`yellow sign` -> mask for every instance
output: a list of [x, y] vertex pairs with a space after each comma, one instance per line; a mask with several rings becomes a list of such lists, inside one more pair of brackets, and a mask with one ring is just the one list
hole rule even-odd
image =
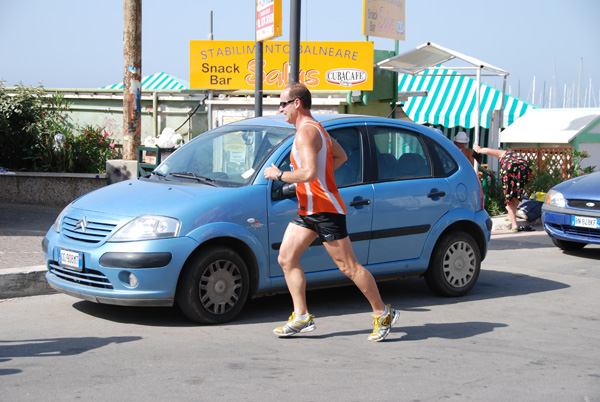
[[[373, 42], [362, 41], [360, 42], [300, 42], [300, 67], [299, 78], [310, 90], [373, 90], [373, 75], [374, 53]], [[205, 41], [190, 41], [190, 87], [204, 89], [253, 90], [255, 86], [255, 41]], [[263, 90], [282, 90], [289, 82], [289, 42], [277, 41], [268, 41], [263, 46]]]
[[381, 37], [398, 40], [405, 40], [405, 0], [363, 0], [363, 34], [367, 36], [372, 36]]
[[257, 0], [256, 15], [256, 41], [265, 41], [282, 35], [282, 19], [281, 15], [282, 13], [281, 0]]

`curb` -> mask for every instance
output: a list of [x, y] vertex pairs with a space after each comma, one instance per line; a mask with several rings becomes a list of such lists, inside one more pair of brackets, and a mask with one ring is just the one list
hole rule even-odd
[[[492, 234], [499, 232], [511, 232], [511, 222], [507, 214], [504, 215], [499, 215], [491, 217], [493, 225], [492, 230]], [[526, 220], [519, 217], [517, 217], [517, 221], [519, 226], [523, 226], [542, 227], [542, 222], [540, 218], [532, 222]]]
[[34, 296], [55, 293], [55, 290], [50, 287], [45, 278], [47, 270], [46, 266], [38, 266], [19, 268], [3, 269], [0, 273], [0, 299], [4, 299], [20, 297]]

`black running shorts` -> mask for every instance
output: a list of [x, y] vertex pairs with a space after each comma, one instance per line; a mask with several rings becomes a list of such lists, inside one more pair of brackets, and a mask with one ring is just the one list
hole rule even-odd
[[297, 225], [312, 230], [317, 233], [322, 242], [326, 242], [343, 239], [348, 236], [346, 224], [346, 215], [342, 214], [328, 213], [316, 213], [316, 214], [305, 216], [297, 215], [291, 222]]

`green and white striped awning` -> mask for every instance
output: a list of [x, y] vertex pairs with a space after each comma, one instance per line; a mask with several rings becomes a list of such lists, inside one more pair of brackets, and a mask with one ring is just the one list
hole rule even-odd
[[[189, 83], [186, 81], [177, 78], [163, 72], [161, 72], [148, 76], [142, 78], [142, 90], [181, 90], [189, 88]], [[102, 89], [123, 89], [124, 87], [123, 81], [122, 83], [106, 86]]]
[[[454, 127], [473, 128], [477, 122], [477, 81], [451, 69], [439, 68], [433, 69], [427, 69], [417, 75], [399, 74], [399, 92], [427, 92], [427, 96], [410, 96], [403, 106], [404, 111], [410, 119], [418, 123], [423, 123], [450, 128]], [[481, 111], [480, 128], [490, 128], [490, 111], [502, 109], [502, 92], [483, 83], [480, 88]], [[510, 95], [505, 95], [503, 127], [507, 127], [527, 111], [535, 106]]]

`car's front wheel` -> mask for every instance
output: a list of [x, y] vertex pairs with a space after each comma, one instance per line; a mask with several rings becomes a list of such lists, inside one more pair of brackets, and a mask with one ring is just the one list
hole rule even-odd
[[565, 251], [575, 251], [580, 250], [587, 245], [585, 244], [587, 243], [583, 243], [568, 241], [551, 238], [552, 241], [554, 245], [561, 249]]
[[203, 324], [217, 324], [229, 321], [236, 317], [242, 309], [248, 297], [249, 291], [249, 274], [244, 260], [234, 251], [226, 247], [214, 247], [198, 253], [187, 262], [180, 277], [177, 289], [177, 302], [183, 313], [191, 320]]
[[424, 276], [427, 284], [435, 293], [444, 296], [455, 297], [467, 294], [473, 287], [477, 281], [480, 272], [481, 258], [478, 244], [472, 236], [465, 232], [459, 231], [447, 233], [441, 237], [436, 245], [430, 261], [429, 266]]

